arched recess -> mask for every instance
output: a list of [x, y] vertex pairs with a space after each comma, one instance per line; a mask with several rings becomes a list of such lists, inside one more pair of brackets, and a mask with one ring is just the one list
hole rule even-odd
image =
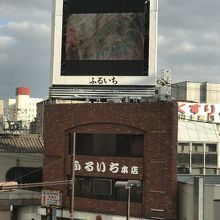
[[76, 155], [82, 155], [116, 157], [143, 157], [144, 151], [144, 131], [140, 129], [130, 125], [115, 123], [108, 123], [98, 122], [96, 123], [88, 123], [79, 125], [66, 130], [68, 150], [68, 154], [71, 154], [72, 145], [73, 141], [73, 133], [76, 133]]
[[[28, 183], [38, 183], [42, 182], [42, 175], [43, 171], [42, 168], [38, 167], [11, 167], [6, 173], [6, 181], [15, 181], [19, 183], [19, 184]], [[37, 188], [35, 188], [35, 190], [40, 189], [39, 187]], [[34, 188], [30, 189], [33, 190], [33, 189]]]

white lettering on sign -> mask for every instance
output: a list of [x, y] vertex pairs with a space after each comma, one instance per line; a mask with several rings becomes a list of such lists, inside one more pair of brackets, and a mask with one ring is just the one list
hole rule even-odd
[[99, 172], [104, 172], [102, 173], [106, 172], [106, 166], [104, 162], [98, 163], [100, 162], [97, 162], [96, 166], [97, 168], [98, 173]]
[[138, 175], [139, 173], [139, 167], [137, 166], [132, 166], [130, 167], [123, 164], [123, 165], [118, 164], [120, 163], [111, 162], [108, 164], [104, 162], [96, 162], [90, 161], [83, 163], [85, 164], [80, 164], [80, 162], [76, 160], [75, 161], [75, 171], [80, 171], [83, 167], [85, 171], [90, 172], [96, 171], [101, 173], [110, 172], [115, 174], [119, 173], [123, 174], [127, 174]]
[[111, 168], [109, 170], [113, 173], [118, 173], [119, 169], [118, 165], [119, 167], [119, 163], [115, 163], [111, 162], [110, 167]]
[[129, 170], [128, 172], [128, 167], [126, 166], [122, 166], [121, 169], [121, 173], [126, 174], [128, 174]]
[[136, 166], [132, 166], [131, 169], [131, 174], [138, 174], [138, 167]]
[[90, 161], [91, 162], [86, 162], [85, 165], [85, 170], [89, 172], [92, 172], [94, 169], [94, 162]]
[[81, 170], [81, 166], [78, 161], [75, 161], [75, 170]]

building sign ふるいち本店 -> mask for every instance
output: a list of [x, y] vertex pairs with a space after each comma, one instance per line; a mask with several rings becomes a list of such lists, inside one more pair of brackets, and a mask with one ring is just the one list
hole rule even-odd
[[127, 174], [138, 175], [139, 173], [139, 167], [137, 166], [129, 166], [115, 162], [111, 162], [108, 164], [104, 162], [96, 162], [90, 161], [82, 163], [76, 160], [75, 163], [75, 171], [78, 171], [83, 170], [89, 172], [94, 172], [107, 173], [105, 172], [116, 174]]

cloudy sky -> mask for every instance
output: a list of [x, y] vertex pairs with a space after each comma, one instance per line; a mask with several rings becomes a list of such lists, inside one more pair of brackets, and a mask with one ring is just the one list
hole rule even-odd
[[[194, 81], [199, 81], [220, 82], [220, 16], [219, 12], [220, 4], [220, 0], [185, 0], [159, 0], [159, 16], [158, 39], [158, 72], [160, 73], [161, 69], [171, 69], [173, 82], [189, 80]], [[31, 89], [31, 96], [44, 98], [48, 96], [49, 77], [50, 67], [50, 40], [51, 18], [51, 0], [0, 0], [0, 99], [15, 98], [15, 88], [18, 86], [29, 86]]]

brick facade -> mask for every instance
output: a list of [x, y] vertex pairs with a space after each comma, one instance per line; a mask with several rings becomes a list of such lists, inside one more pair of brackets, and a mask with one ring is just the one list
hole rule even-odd
[[[176, 169], [177, 129], [177, 104], [173, 102], [157, 102], [153, 103], [94, 103], [72, 104], [48, 104], [45, 106], [44, 139], [45, 148], [44, 155], [44, 181], [66, 180], [67, 175], [71, 175], [71, 158], [67, 153], [67, 132], [90, 133], [144, 134], [144, 158], [116, 158], [92, 156], [83, 156], [76, 155], [76, 160], [83, 162], [89, 159], [96, 162], [104, 161], [107, 165], [111, 161], [116, 161], [120, 163], [124, 163], [129, 166], [136, 165], [140, 168], [138, 175], [128, 174], [127, 175], [119, 174], [93, 172], [92, 176], [112, 177], [120, 179], [136, 179], [143, 180], [143, 203], [131, 203], [131, 216], [144, 218], [151, 217], [159, 217], [172, 220], [176, 219], [176, 194], [177, 190]], [[126, 215], [126, 202], [112, 201], [79, 198], [75, 197], [75, 209], [79, 211], [93, 212], [120, 215]], [[63, 191], [64, 208], [69, 209], [69, 203], [70, 199], [67, 195], [67, 188], [65, 185], [49, 187], [52, 189]], [[92, 175], [87, 172], [82, 171], [76, 171], [76, 175]]]

